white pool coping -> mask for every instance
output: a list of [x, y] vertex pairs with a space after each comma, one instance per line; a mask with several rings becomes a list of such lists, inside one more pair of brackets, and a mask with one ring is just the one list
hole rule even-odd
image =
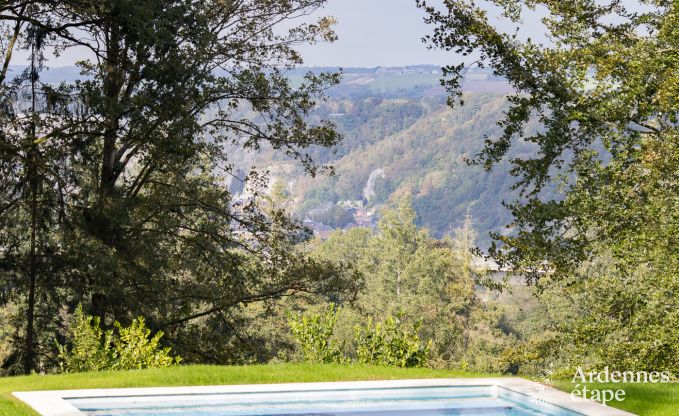
[[520, 378], [462, 378], [452, 379], [398, 380], [310, 383], [269, 384], [212, 386], [170, 387], [146, 388], [100, 389], [46, 391], [12, 392], [13, 395], [30, 406], [42, 416], [84, 416], [85, 414], [66, 401], [70, 399], [85, 398], [97, 398], [147, 396], [159, 396], [158, 401], [163, 400], [163, 395], [237, 393], [258, 393], [290, 391], [383, 388], [432, 387], [458, 386], [500, 387], [529, 396], [533, 400], [537, 400], [588, 416], [635, 416], [634, 414], [603, 405], [593, 401], [583, 399], [541, 384]]

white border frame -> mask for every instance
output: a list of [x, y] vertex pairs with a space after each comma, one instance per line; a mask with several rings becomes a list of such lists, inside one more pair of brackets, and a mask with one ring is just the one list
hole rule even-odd
[[529, 396], [532, 400], [537, 400], [588, 416], [636, 416], [631, 413], [605, 406], [593, 401], [583, 399], [538, 383], [519, 378], [457, 378], [449, 379], [400, 380], [342, 382], [273, 384], [211, 386], [141, 388], [69, 390], [49, 391], [13, 392], [14, 396], [29, 405], [42, 416], [84, 416], [85, 414], [69, 403], [67, 399], [99, 397], [133, 396], [232, 393], [320, 390], [378, 388], [462, 386], [477, 386], [500, 387]]

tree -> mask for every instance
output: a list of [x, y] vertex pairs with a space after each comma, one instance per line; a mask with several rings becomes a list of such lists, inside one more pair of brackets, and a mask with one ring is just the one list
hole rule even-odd
[[[0, 301], [12, 301], [12, 292], [20, 293], [22, 299], [14, 302], [20, 304], [21, 325], [15, 342], [24, 346], [11, 354], [6, 364], [22, 368], [26, 372], [33, 368], [39, 342], [39, 335], [45, 328], [54, 326], [49, 317], [57, 313], [56, 309], [44, 308], [38, 300], [55, 297], [55, 293], [47, 286], [52, 272], [59, 267], [57, 262], [47, 265], [59, 249], [57, 242], [50, 238], [48, 232], [62, 215], [64, 200], [59, 198], [58, 190], [70, 186], [63, 163], [68, 154], [62, 139], [46, 143], [41, 140], [42, 132], [55, 128], [63, 114], [69, 112], [62, 98], [69, 88], [41, 83], [40, 73], [44, 66], [43, 50], [47, 34], [39, 28], [22, 21], [9, 23], [8, 42], [2, 45], [4, 60], [2, 66], [0, 94], [2, 129], [0, 133], [0, 285], [5, 296]], [[9, 67], [14, 49], [20, 41], [29, 54], [29, 65], [13, 77], [9, 75]], [[36, 13], [32, 7], [24, 5], [21, 10], [30, 14]]]
[[[426, 323], [417, 329], [423, 339], [432, 340], [432, 360], [438, 366], [450, 366], [461, 357], [466, 326], [472, 308], [476, 303], [474, 288], [476, 276], [468, 259], [468, 252], [459, 249], [470, 242], [458, 242], [450, 239], [438, 240], [431, 238], [426, 230], [418, 228], [415, 223], [416, 214], [411, 205], [411, 198], [407, 195], [394, 201], [382, 211], [376, 234], [372, 234], [369, 229], [355, 228], [345, 232], [337, 231], [314, 249], [315, 255], [338, 262], [353, 263], [365, 282], [360, 288], [356, 302], [351, 303], [351, 309], [361, 318], [349, 317], [338, 323], [338, 332], [351, 333], [343, 326], [355, 321], [363, 323], [368, 316], [378, 323], [397, 316], [409, 325], [417, 326], [419, 319]], [[469, 228], [467, 238], [474, 233]]]
[[[312, 145], [331, 146], [341, 139], [330, 123], [309, 124], [306, 117], [325, 90], [338, 82], [339, 74], [308, 74], [299, 88], [292, 88], [285, 72], [302, 62], [294, 47], [304, 42], [333, 41], [332, 19], [322, 17], [318, 22], [298, 25], [284, 33], [277, 29], [279, 23], [312, 12], [324, 4], [323, 0], [266, 1], [172, 0], [44, 1], [10, 1], [0, 5], [0, 21], [12, 36], [3, 46], [3, 118], [17, 118], [16, 98], [21, 95], [15, 79], [5, 78], [13, 49], [30, 46], [32, 33], [37, 33], [64, 56], [76, 48], [89, 58], [77, 63], [84, 77], [77, 82], [42, 86], [40, 126], [35, 135], [19, 133], [14, 124], [3, 124], [2, 141], [3, 175], [0, 235], [13, 237], [0, 240], [3, 286], [15, 302], [24, 302], [26, 270], [17, 259], [25, 258], [24, 223], [14, 221], [31, 217], [26, 205], [14, 203], [13, 195], [25, 202], [30, 194], [19, 174], [30, 166], [23, 152], [19, 158], [15, 144], [22, 140], [41, 150], [43, 195], [38, 201], [55, 201], [44, 216], [38, 275], [41, 307], [73, 309], [80, 302], [108, 328], [116, 321], [128, 323], [137, 316], [146, 316], [151, 329], [165, 331], [167, 341], [188, 360], [216, 360], [238, 330], [228, 313], [250, 303], [303, 291], [321, 291], [336, 284], [339, 268], [307, 258], [292, 246], [300, 226], [280, 212], [264, 212], [255, 201], [245, 206], [232, 207], [223, 176], [230, 174], [229, 155], [224, 149], [228, 142], [254, 151], [266, 145], [300, 161], [309, 173], [316, 174], [320, 169], [304, 150]], [[196, 352], [189, 341], [211, 330], [198, 330], [194, 323], [227, 334], [211, 349]], [[36, 363], [30, 347], [26, 347], [26, 370], [50, 367], [49, 359]], [[42, 357], [55, 357], [48, 344], [42, 343]], [[254, 189], [261, 178], [252, 172], [248, 178]], [[47, 327], [40, 328], [49, 337]]]
[[[490, 251], [501, 263], [508, 264], [534, 282], [545, 276], [545, 262], [551, 275], [565, 276], [605, 248], [611, 248], [622, 268], [641, 265], [656, 273], [667, 275], [678, 269], [679, 183], [676, 174], [679, 163], [679, 129], [676, 122], [679, 97], [679, 4], [675, 1], [663, 0], [636, 7], [616, 1], [490, 1], [510, 24], [520, 25], [528, 10], [539, 10], [548, 43], [544, 44], [511, 33], [501, 31], [491, 21], [488, 11], [467, 0], [448, 0], [441, 9], [421, 0], [416, 3], [428, 13], [427, 22], [436, 26], [427, 40], [432, 46], [476, 57], [479, 66], [492, 68], [494, 75], [506, 78], [516, 92], [509, 97], [510, 108], [499, 124], [504, 130], [499, 137], [489, 139], [475, 161], [490, 169], [521, 141], [536, 144], [535, 158], [513, 158], [513, 172], [525, 197], [508, 205], [514, 216], [515, 233], [508, 236], [495, 235], [497, 242]], [[444, 84], [452, 94], [450, 104], [455, 103], [466, 68], [463, 64], [446, 66]], [[557, 182], [563, 191], [563, 198], [544, 198], [542, 192]], [[541, 129], [529, 129], [532, 120], [538, 121]]]
[[415, 224], [416, 214], [411, 205], [411, 200], [408, 195], [396, 200], [393, 209], [384, 209], [378, 224], [377, 234], [370, 242], [370, 255], [366, 256], [366, 273], [369, 277], [366, 282], [370, 295], [363, 299], [366, 310], [375, 313], [379, 311], [380, 316], [384, 313], [394, 314], [410, 300], [415, 293], [418, 282], [411, 278], [406, 272], [418, 248], [426, 241], [427, 235], [423, 230], [419, 230]]
[[[490, 253], [502, 264], [507, 265], [545, 291], [543, 301], [558, 304], [557, 319], [547, 325], [554, 333], [538, 346], [540, 360], [550, 348], [565, 363], [586, 362], [594, 367], [606, 365], [626, 370], [655, 368], [676, 371], [677, 307], [679, 248], [679, 123], [679, 2], [663, 0], [636, 5], [618, 1], [490, 1], [510, 23], [519, 25], [529, 9], [543, 15], [542, 22], [549, 43], [544, 44], [496, 29], [486, 11], [470, 1], [447, 0], [442, 10], [423, 0], [416, 1], [428, 13], [427, 22], [436, 26], [428, 41], [434, 46], [466, 55], [475, 54], [479, 65], [492, 67], [494, 74], [506, 78], [516, 92], [508, 97], [510, 108], [499, 123], [504, 133], [488, 140], [474, 161], [490, 169], [521, 141], [535, 144], [535, 157], [510, 160], [523, 198], [508, 204], [514, 217], [513, 233], [498, 235]], [[442, 81], [452, 94], [449, 102], [454, 105], [465, 73], [465, 64], [446, 66], [447, 79]], [[551, 186], [560, 190], [560, 197], [544, 197]]]

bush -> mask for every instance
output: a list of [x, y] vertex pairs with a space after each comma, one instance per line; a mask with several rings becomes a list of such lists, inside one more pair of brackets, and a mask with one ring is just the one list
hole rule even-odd
[[170, 356], [170, 348], [161, 348], [158, 343], [163, 335], [162, 331], [157, 332], [154, 336], [150, 338], [151, 332], [146, 326], [143, 317], [136, 318], [129, 327], [124, 327], [118, 322], [114, 323], [117, 333], [112, 330], [104, 331], [101, 327], [99, 318], [86, 315], [82, 312], [82, 307], [78, 306], [68, 331], [70, 342], [70, 349], [65, 345], [58, 345], [60, 366], [61, 370], [65, 372], [76, 372], [110, 370], [120, 370], [168, 367], [179, 363], [182, 358]]
[[[303, 360], [308, 362], [325, 363], [340, 363], [353, 361], [347, 355], [346, 350], [347, 342], [352, 343], [356, 353], [355, 359], [359, 362], [365, 364], [399, 367], [420, 367], [428, 363], [431, 341], [424, 345], [417, 333], [421, 324], [416, 324], [412, 332], [405, 330], [401, 324], [400, 317], [388, 317], [384, 323], [373, 324], [372, 318], [368, 318], [368, 323], [364, 326], [359, 325], [354, 328], [354, 339], [348, 339], [340, 343], [336, 340], [335, 331], [338, 310], [331, 304], [319, 314], [303, 314], [289, 315], [289, 325], [294, 339], [301, 350]], [[351, 334], [346, 337], [351, 338]]]
[[70, 350], [64, 345], [58, 345], [60, 366], [61, 370], [65, 372], [75, 372], [98, 371], [112, 368], [115, 361], [115, 353], [112, 347], [113, 331], [103, 331], [100, 325], [100, 321], [99, 317], [93, 317], [84, 314], [81, 306], [78, 306], [73, 319], [68, 329], [71, 346]]
[[318, 314], [307, 314], [297, 313], [296, 315], [290, 314], [288, 321], [293, 337], [301, 350], [304, 361], [320, 363], [338, 363], [343, 361], [342, 350], [332, 338], [337, 317], [337, 312], [334, 304], [330, 304], [324, 311]]
[[164, 335], [162, 331], [158, 331], [153, 337], [150, 337], [151, 332], [145, 325], [143, 317], [137, 317], [128, 328], [122, 327], [117, 321], [115, 325], [118, 330], [118, 335], [114, 340], [115, 359], [114, 369], [128, 369], [161, 368], [167, 367], [177, 364], [181, 361], [181, 357], [172, 357], [170, 354], [170, 348], [161, 348], [159, 345], [160, 338]]
[[383, 323], [373, 324], [372, 318], [369, 318], [367, 325], [356, 327], [355, 336], [355, 341], [357, 345], [357, 358], [360, 363], [400, 367], [420, 367], [426, 364], [428, 360], [431, 343], [423, 344], [417, 334], [420, 324], [416, 325], [412, 332], [407, 332], [402, 326], [399, 317], [390, 317]]

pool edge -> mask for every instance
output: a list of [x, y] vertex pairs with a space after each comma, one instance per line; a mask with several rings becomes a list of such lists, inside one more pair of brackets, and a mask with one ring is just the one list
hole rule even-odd
[[163, 387], [69, 390], [13, 392], [13, 396], [27, 404], [42, 416], [84, 416], [85, 414], [66, 401], [66, 399], [94, 397], [123, 396], [174, 395], [178, 394], [266, 392], [280, 391], [331, 390], [339, 387], [355, 389], [368, 388], [377, 388], [463, 386], [497, 386], [529, 397], [534, 400], [539, 401], [580, 413], [584, 416], [636, 416], [634, 414], [580, 398], [574, 398], [570, 394], [542, 384], [516, 377], [510, 378], [458, 378], [436, 379], [396, 380], [300, 383], [262, 384], [207, 386]]

